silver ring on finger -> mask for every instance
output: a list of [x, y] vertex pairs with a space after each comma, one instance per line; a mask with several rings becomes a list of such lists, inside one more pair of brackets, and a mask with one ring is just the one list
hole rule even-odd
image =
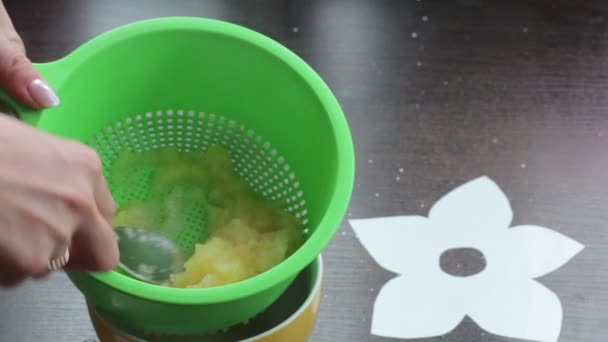
[[70, 256], [69, 246], [66, 246], [64, 252], [60, 257], [54, 258], [49, 260], [48, 264], [48, 268], [51, 272], [52, 271], [58, 270], [62, 268], [68, 263]]

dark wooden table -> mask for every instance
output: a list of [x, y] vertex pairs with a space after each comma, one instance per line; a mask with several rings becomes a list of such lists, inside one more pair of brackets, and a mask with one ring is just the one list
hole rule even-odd
[[[6, 5], [27, 46], [30, 58], [38, 63], [60, 58], [93, 36], [119, 25], [146, 18], [175, 15], [191, 15], [223, 19], [250, 27], [285, 44], [309, 62], [330, 85], [346, 112], [354, 136], [358, 160], [357, 180], [349, 215], [352, 219], [396, 215], [427, 215], [429, 207], [457, 185], [486, 174], [507, 194], [514, 212], [513, 224], [536, 224], [554, 229], [587, 246], [584, 251], [558, 270], [539, 280], [560, 297], [565, 314], [560, 341], [591, 342], [605, 341], [608, 334], [608, 204], [608, 182], [605, 175], [608, 162], [608, 3], [601, 1], [491, 1], [471, 0], [449, 1], [412, 0], [378, 1], [185, 1], [46, 1], [6, 0]], [[370, 334], [370, 322], [377, 291], [394, 275], [375, 264], [346, 221], [325, 252], [326, 280], [322, 309], [312, 341], [391, 341]], [[92, 341], [96, 338], [86, 314], [83, 299], [63, 274], [57, 274], [40, 283], [29, 283], [17, 289], [0, 291], [0, 341]], [[451, 333], [427, 341], [516, 341], [486, 333], [468, 317]]]

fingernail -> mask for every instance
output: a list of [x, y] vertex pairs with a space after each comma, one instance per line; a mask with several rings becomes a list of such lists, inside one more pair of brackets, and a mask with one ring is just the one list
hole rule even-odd
[[49, 87], [46, 83], [39, 79], [35, 79], [29, 84], [28, 90], [31, 96], [35, 102], [44, 107], [54, 107], [60, 104], [60, 100], [53, 90]]

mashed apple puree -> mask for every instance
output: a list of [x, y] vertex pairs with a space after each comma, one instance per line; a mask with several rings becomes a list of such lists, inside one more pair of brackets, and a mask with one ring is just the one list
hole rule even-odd
[[[213, 287], [238, 282], [262, 273], [281, 262], [300, 246], [303, 236], [299, 221], [290, 213], [283, 209], [280, 203], [267, 200], [255, 193], [235, 171], [228, 150], [216, 145], [205, 152], [180, 153], [170, 148], [140, 153], [125, 152], [119, 155], [112, 168], [112, 183], [118, 196], [123, 202], [115, 217], [114, 225], [135, 226], [163, 232], [170, 236], [178, 236], [181, 230], [203, 232], [195, 236], [194, 254], [185, 262], [185, 272], [172, 275], [168, 286], [181, 287]], [[133, 195], [133, 189], [138, 186], [150, 189], [145, 194]], [[204, 227], [190, 227], [193, 223], [206, 225]]]

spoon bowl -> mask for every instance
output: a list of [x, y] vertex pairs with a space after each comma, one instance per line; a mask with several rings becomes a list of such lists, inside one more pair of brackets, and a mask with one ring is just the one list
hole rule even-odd
[[184, 264], [186, 260], [186, 254], [172, 240], [163, 234], [138, 227], [127, 227], [121, 226], [115, 228], [120, 254], [119, 267], [129, 275], [140, 280], [156, 284], [166, 284], [170, 279], [170, 275], [184, 271]]

